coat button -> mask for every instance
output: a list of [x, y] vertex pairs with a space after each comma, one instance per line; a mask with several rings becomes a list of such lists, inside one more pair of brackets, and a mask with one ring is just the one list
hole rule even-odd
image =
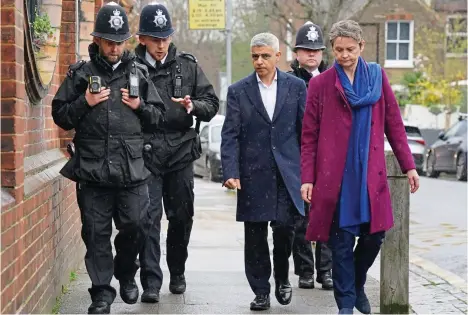
[[378, 174], [381, 175], [384, 173], [381, 171], [380, 170]]
[[273, 146], [273, 150], [277, 149], [275, 148], [277, 147]]
[[147, 152], [151, 150], [151, 148], [152, 148], [150, 144], [145, 144], [144, 146], [144, 150]]
[[377, 146], [374, 146], [374, 150], [377, 150]]
[[112, 164], [112, 161], [109, 161], [109, 164]]

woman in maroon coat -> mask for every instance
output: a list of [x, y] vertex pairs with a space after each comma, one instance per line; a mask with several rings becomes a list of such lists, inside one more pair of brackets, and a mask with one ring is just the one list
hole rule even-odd
[[[413, 194], [419, 188], [419, 179], [409, 147], [399, 108], [385, 73], [378, 64], [365, 62], [360, 56], [365, 44], [359, 24], [348, 20], [335, 23], [330, 32], [330, 39], [336, 61], [333, 67], [310, 81], [308, 91], [306, 109], [303, 122], [301, 156], [302, 198], [311, 204], [309, 223], [306, 236], [310, 241], [327, 241], [333, 253], [333, 275], [335, 299], [341, 314], [352, 314], [354, 306], [362, 313], [371, 314], [370, 305], [364, 290], [367, 272], [378, 254], [386, 231], [392, 227], [393, 221], [390, 196], [387, 182], [384, 147], [384, 134], [386, 134], [403, 172], [407, 174]], [[360, 238], [353, 253], [356, 237]]]

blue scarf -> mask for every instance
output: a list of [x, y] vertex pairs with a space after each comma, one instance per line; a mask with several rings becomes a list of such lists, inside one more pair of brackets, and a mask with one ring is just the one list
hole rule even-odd
[[346, 98], [352, 109], [352, 128], [349, 141], [340, 197], [339, 212], [339, 227], [359, 236], [361, 224], [370, 222], [370, 204], [367, 184], [368, 162], [371, 127], [372, 111], [372, 106], [380, 99], [382, 91], [382, 76], [381, 67], [375, 63], [366, 63], [360, 56], [352, 85], [343, 69], [339, 64], [335, 62], [334, 66], [344, 90]]

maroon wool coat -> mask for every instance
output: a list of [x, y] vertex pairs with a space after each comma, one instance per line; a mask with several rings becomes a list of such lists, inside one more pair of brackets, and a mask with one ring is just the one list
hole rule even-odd
[[[345, 99], [345, 94], [335, 69], [334, 66], [320, 75], [311, 79], [309, 83], [305, 115], [304, 114], [301, 144], [301, 182], [314, 184], [306, 238], [311, 241], [328, 241], [333, 216], [338, 204], [352, 122], [351, 108]], [[408, 145], [406, 134], [399, 107], [384, 70], [382, 70], [382, 95], [378, 102], [373, 105], [371, 127], [368, 173], [368, 187], [371, 217], [370, 228], [371, 233], [389, 230], [393, 225], [393, 218], [390, 195], [387, 180], [384, 147], [384, 131], [403, 172], [416, 168]]]

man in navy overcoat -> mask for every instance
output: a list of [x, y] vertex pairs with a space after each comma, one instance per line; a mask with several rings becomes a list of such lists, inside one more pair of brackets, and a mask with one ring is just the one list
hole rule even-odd
[[289, 264], [294, 234], [294, 224], [297, 217], [304, 215], [304, 206], [300, 193], [300, 140], [306, 96], [306, 86], [304, 81], [279, 70], [276, 66], [281, 55], [277, 37], [269, 33], [260, 33], [251, 39], [251, 58], [256, 72], [228, 87], [227, 112], [222, 131], [221, 156], [225, 186], [232, 189], [237, 189], [237, 221], [244, 222], [245, 232], [245, 272], [250, 285], [256, 297], [250, 305], [250, 310], [267, 310], [270, 306], [270, 287], [271, 265], [267, 238], [269, 221], [273, 231], [273, 262], [276, 300], [283, 305], [289, 304], [292, 296], [292, 289], [288, 278]]

